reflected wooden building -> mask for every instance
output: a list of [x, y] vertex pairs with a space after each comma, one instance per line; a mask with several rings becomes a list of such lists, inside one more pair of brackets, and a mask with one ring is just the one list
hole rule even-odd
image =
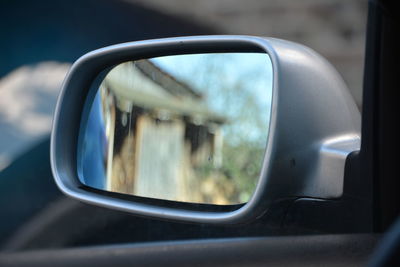
[[202, 201], [202, 196], [192, 193], [200, 190], [189, 190], [200, 185], [195, 176], [194, 170], [206, 166], [218, 167], [222, 161], [222, 142], [221, 125], [225, 123], [225, 119], [207, 108], [204, 97], [188, 85], [176, 79], [146, 59], [122, 64], [114, 68], [107, 76], [101, 86], [103, 109], [105, 119], [108, 144], [107, 175], [107, 190], [135, 195], [193, 202]]

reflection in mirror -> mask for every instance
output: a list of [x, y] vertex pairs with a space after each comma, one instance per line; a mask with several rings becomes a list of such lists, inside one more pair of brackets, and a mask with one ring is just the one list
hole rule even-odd
[[272, 65], [267, 53], [211, 53], [204, 54], [178, 55], [139, 60], [119, 64], [112, 69], [93, 93], [94, 97], [88, 97], [81, 125], [78, 148], [78, 172], [81, 182], [87, 186], [107, 191], [152, 198], [185, 202], [227, 205], [243, 203], [248, 201], [256, 188], [262, 165], [268, 134], [272, 92]]

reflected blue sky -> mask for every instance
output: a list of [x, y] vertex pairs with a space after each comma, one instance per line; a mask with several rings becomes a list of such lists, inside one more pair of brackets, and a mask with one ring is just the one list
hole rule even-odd
[[[151, 61], [171, 75], [188, 83], [194, 88], [201, 91], [204, 86], [204, 81], [202, 77], [193, 75], [198, 68], [206, 69], [210, 64], [215, 63], [215, 57], [218, 56], [218, 68], [223, 69], [232, 76], [226, 77], [230, 83], [246, 75], [250, 75], [252, 79], [251, 84], [253, 92], [257, 95], [261, 105], [265, 105], [265, 103], [271, 103], [272, 80], [273, 78], [272, 63], [269, 56], [264, 53], [233, 53], [217, 54], [212, 53], [208, 54], [197, 54], [157, 57], [159, 58], [152, 58]], [[228, 82], [219, 80], [219, 82]]]

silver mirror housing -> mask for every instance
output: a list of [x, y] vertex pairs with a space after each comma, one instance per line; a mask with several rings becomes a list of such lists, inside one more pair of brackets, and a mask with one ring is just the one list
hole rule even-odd
[[[60, 190], [69, 196], [88, 203], [125, 211], [143, 216], [192, 222], [229, 224], [246, 222], [262, 215], [274, 200], [290, 197], [307, 197], [327, 199], [339, 198], [343, 192], [344, 168], [347, 154], [360, 149], [360, 114], [353, 99], [340, 76], [328, 62], [315, 52], [304, 46], [279, 39], [244, 36], [200, 36], [162, 39], [127, 43], [104, 48], [88, 53], [76, 61], [65, 79], [58, 101], [54, 118], [51, 140], [51, 162], [54, 178]], [[254, 193], [248, 202], [235, 208], [217, 209], [207, 206], [181, 205], [177, 203], [166, 201], [161, 202], [139, 197], [127, 198], [115, 193], [107, 193], [87, 188], [79, 180], [77, 170], [77, 149], [80, 121], [85, 99], [90, 96], [92, 81], [101, 81], [111, 66], [130, 60], [169, 55], [207, 53], [215, 52], [263, 52], [268, 54], [271, 60], [273, 72], [272, 102], [268, 140], [259, 181]]]

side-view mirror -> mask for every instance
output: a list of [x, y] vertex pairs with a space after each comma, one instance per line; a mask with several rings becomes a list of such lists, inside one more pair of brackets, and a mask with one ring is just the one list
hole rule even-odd
[[56, 183], [65, 194], [88, 203], [126, 211], [143, 216], [185, 221], [229, 224], [249, 221], [262, 215], [274, 201], [285, 198], [308, 197], [326, 199], [339, 198], [343, 192], [345, 158], [360, 147], [360, 114], [342, 79], [329, 63], [312, 50], [301, 45], [279, 39], [243, 36], [202, 36], [163, 39], [120, 44], [97, 50], [84, 55], [73, 65], [64, 82], [56, 108], [51, 139], [51, 164]]

